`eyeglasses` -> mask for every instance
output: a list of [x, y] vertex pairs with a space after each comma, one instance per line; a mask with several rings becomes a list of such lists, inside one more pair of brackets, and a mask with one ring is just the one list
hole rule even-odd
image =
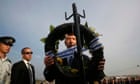
[[22, 54], [33, 54], [33, 52], [25, 52]]

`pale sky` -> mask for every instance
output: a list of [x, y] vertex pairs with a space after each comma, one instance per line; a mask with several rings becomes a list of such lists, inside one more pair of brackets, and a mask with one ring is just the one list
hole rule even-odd
[[35, 65], [36, 73], [36, 78], [39, 79], [44, 79], [43, 75], [44, 63], [43, 65], [44, 51], [44, 44], [39, 40], [43, 37], [45, 37], [48, 35], [49, 31], [49, 27], [51, 24], [55, 26], [57, 26], [64, 23], [70, 22], [74, 19], [68, 20], [70, 21], [65, 21], [65, 17], [64, 13], [67, 12], [68, 16], [72, 14], [72, 3], [76, 3], [77, 9], [80, 14], [82, 14], [82, 10], [84, 9], [86, 13], [86, 17], [85, 19], [81, 19], [81, 23], [83, 23], [83, 24], [87, 21], [89, 26], [94, 27], [95, 27], [96, 31], [104, 35], [100, 38], [100, 42], [103, 43], [104, 47], [104, 54], [106, 61], [105, 67], [105, 71], [106, 75], [115, 75], [140, 74], [140, 67], [137, 67], [137, 65], [140, 65], [140, 37], [139, 39], [140, 31], [140, 0], [58, 0], [4, 0], [0, 0], [0, 36], [10, 35], [16, 38], [16, 42], [14, 46], [12, 47], [11, 51], [8, 55], [12, 62], [14, 63], [20, 60], [21, 60], [20, 50], [24, 47], [31, 47], [34, 53], [33, 56], [31, 63]]

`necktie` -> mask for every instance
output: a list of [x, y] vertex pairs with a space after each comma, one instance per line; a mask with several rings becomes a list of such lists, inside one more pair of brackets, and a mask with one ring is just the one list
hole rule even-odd
[[28, 69], [30, 80], [30, 84], [33, 84], [33, 72], [32, 71], [31, 64], [27, 63], [28, 65]]

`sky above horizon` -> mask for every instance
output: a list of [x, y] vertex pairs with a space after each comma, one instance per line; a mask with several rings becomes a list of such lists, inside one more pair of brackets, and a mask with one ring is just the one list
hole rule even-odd
[[31, 47], [33, 51], [34, 52], [33, 57], [31, 62], [35, 65], [36, 73], [36, 78], [39, 79], [43, 79], [43, 72], [44, 66], [43, 62], [44, 54], [44, 44], [39, 40], [43, 37], [45, 37], [48, 35], [49, 31], [49, 27], [51, 24], [55, 26], [57, 26], [64, 23], [71, 22], [73, 19], [67, 21], [66, 22], [64, 12], [65, 14], [66, 11], [68, 16], [72, 14], [72, 3], [75, 3], [77, 7], [78, 13], [82, 14], [82, 10], [84, 9], [86, 14], [86, 18], [85, 19], [81, 19], [81, 23], [83, 23], [83, 24], [87, 21], [89, 26], [93, 27], [97, 30], [96, 31], [103, 35], [103, 36], [100, 37], [100, 42], [102, 42], [104, 46], [104, 54], [106, 61], [105, 67], [105, 71], [106, 75], [113, 75], [136, 74], [140, 74], [140, 67], [136, 66], [140, 64], [140, 37], [139, 39], [140, 31], [140, 0], [63, 0], [59, 1], [55, 0], [0, 0], [0, 36], [12, 36], [16, 38], [16, 42], [12, 48], [8, 56], [12, 61], [14, 63], [20, 60], [21, 60], [20, 50], [24, 47]]

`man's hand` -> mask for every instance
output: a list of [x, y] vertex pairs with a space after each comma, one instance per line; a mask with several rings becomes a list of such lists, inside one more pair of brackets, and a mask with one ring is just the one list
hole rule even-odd
[[54, 58], [53, 58], [50, 56], [45, 56], [44, 61], [44, 65], [45, 63], [46, 67], [52, 66], [54, 63]]
[[105, 60], [104, 58], [99, 61], [98, 70], [104, 70]]

